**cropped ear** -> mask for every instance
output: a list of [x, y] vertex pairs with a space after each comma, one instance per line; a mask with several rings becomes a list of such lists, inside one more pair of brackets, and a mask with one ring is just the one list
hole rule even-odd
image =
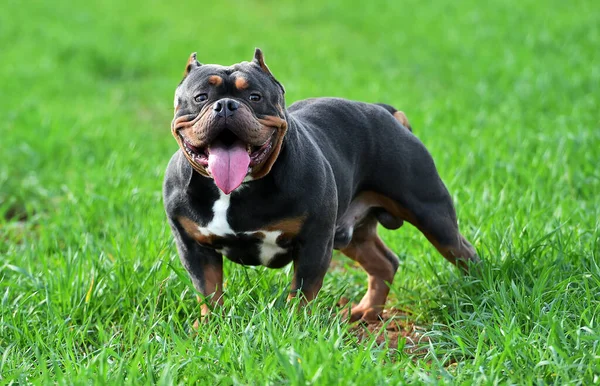
[[198, 53], [194, 52], [190, 56], [187, 62], [184, 73], [184, 78], [188, 76], [188, 75], [193, 69], [201, 66], [201, 63], [198, 62], [196, 57]]
[[253, 63], [257, 64], [262, 70], [268, 74], [268, 75], [273, 76], [269, 69], [265, 63], [264, 60], [264, 56], [262, 50], [259, 48], [255, 48]]
[[273, 75], [264, 61], [264, 56], [262, 50], [259, 48], [255, 48], [254, 58], [252, 62], [253, 63], [260, 67], [263, 71], [273, 79], [280, 89], [281, 89], [282, 93], [285, 93], [285, 90], [283, 86]]

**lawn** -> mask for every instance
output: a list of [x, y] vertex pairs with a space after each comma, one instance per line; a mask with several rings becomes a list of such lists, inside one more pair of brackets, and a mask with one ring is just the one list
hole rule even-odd
[[[181, 2], [140, 1], [56, 2], [4, 0], [0, 16], [0, 384], [266, 384], [367, 385], [415, 383], [472, 384], [599, 384], [600, 378], [600, 8], [595, 1], [361, 1], [283, 1]], [[346, 325], [337, 314], [339, 300], [359, 300], [366, 288], [366, 276], [350, 260], [336, 254], [318, 299], [298, 313], [286, 300], [291, 271], [246, 268], [227, 262], [224, 312], [195, 332], [191, 326], [199, 311], [193, 288], [177, 256], [162, 207], [161, 184], [167, 162], [177, 146], [170, 133], [173, 95], [190, 52], [197, 51], [200, 62], [228, 64], [251, 59], [255, 47], [262, 47], [270, 69], [285, 86], [287, 103], [313, 96], [334, 96], [391, 104], [406, 112], [416, 134], [429, 149], [455, 201], [462, 231], [486, 262], [477, 277], [463, 277], [410, 225], [383, 236], [402, 261], [387, 304], [393, 317], [380, 330]]]

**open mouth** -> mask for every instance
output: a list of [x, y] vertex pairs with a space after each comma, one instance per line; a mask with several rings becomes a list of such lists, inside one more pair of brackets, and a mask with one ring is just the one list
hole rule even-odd
[[272, 149], [276, 133], [275, 131], [272, 137], [263, 144], [258, 146], [247, 144], [240, 140], [234, 133], [227, 129], [225, 129], [211, 144], [205, 147], [201, 148], [194, 146], [181, 134], [179, 134], [185, 150], [190, 157], [199, 164], [205, 167], [208, 167], [211, 148], [221, 147], [228, 148], [244, 146], [250, 160], [249, 166], [251, 167], [262, 163], [267, 157]]
[[179, 134], [182, 141], [183, 147], [189, 158], [205, 168], [216, 184], [227, 195], [241, 185], [247, 175], [255, 165], [259, 165], [264, 162], [272, 151], [275, 142], [276, 130], [273, 134], [264, 144], [257, 146], [246, 143], [229, 130], [226, 129], [206, 147], [200, 148], [191, 144], [183, 135]]

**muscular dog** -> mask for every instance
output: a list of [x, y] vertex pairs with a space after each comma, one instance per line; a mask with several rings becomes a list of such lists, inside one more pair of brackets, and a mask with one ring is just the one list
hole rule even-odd
[[256, 49], [253, 61], [228, 66], [199, 64], [194, 53], [189, 57], [183, 79], [175, 91], [175, 114], [171, 129], [180, 148], [169, 162], [163, 186], [165, 208], [181, 260], [197, 290], [202, 294], [202, 315], [206, 315], [211, 307], [222, 302], [223, 256], [241, 264], [280, 268], [292, 262], [294, 270], [290, 296], [302, 295], [306, 302], [317, 296], [335, 248], [359, 263], [368, 274], [368, 290], [358, 305], [351, 308], [350, 321], [375, 319], [382, 311], [399, 262], [398, 258], [377, 235], [377, 223], [388, 229], [397, 229], [406, 221], [418, 228], [446, 259], [462, 268], [479, 260], [472, 245], [459, 233], [454, 206], [430, 155], [420, 140], [411, 133], [406, 116], [389, 105], [364, 103], [335, 98], [316, 98], [296, 102], [286, 109], [283, 86], [276, 80], [265, 63], [261, 51]]

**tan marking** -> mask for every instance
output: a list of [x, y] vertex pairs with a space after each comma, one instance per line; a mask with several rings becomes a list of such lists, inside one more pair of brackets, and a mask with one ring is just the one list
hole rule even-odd
[[192, 131], [194, 127], [206, 114], [199, 113], [195, 118], [194, 116], [190, 121], [188, 115], [183, 115], [174, 119], [172, 122], [171, 131], [173, 136], [176, 140], [183, 154], [186, 158], [192, 167], [200, 174], [206, 177], [211, 177], [206, 169], [206, 168], [196, 162], [193, 158], [189, 156], [188, 152], [185, 150], [183, 142], [178, 132], [188, 132]]
[[353, 322], [360, 319], [370, 321], [377, 319], [383, 310], [396, 269], [386, 254], [394, 256], [393, 252], [389, 249], [377, 235], [377, 220], [373, 215], [369, 215], [355, 231], [351, 243], [345, 248], [341, 249], [341, 252], [352, 259], [358, 262], [368, 275], [368, 288], [366, 293], [359, 303], [359, 304], [353, 307], [349, 316], [350, 321]]
[[300, 233], [300, 231], [307, 216], [300, 216], [281, 220], [274, 223], [270, 224], [263, 228], [267, 231], [279, 231], [283, 233], [279, 237], [283, 236], [289, 238], [293, 237]]
[[407, 128], [412, 132], [412, 129], [408, 120], [404, 112], [400, 111], [396, 111], [393, 115], [403, 126]]
[[223, 305], [222, 293], [223, 281], [223, 274], [222, 267], [212, 264], [205, 264], [203, 268], [204, 274], [204, 280], [205, 290], [204, 299], [198, 296], [198, 300], [201, 304], [201, 314], [203, 318], [210, 314], [211, 308]]
[[235, 81], [235, 87], [239, 90], [243, 90], [247, 89], [249, 85], [248, 80], [242, 77], [237, 77]]
[[281, 149], [282, 143], [287, 130], [287, 124], [286, 120], [276, 116], [266, 116], [263, 118], [258, 120], [261, 125], [266, 128], [275, 128], [278, 132], [272, 152], [263, 164], [254, 167], [251, 174], [254, 179], [261, 178], [268, 174], [277, 158]]
[[213, 234], [206, 235], [202, 234], [199, 230], [200, 225], [196, 223], [188, 218], [184, 217], [179, 217], [177, 219], [187, 234], [200, 244], [205, 245], [212, 245], [219, 237]]
[[223, 78], [219, 76], [215, 75], [213, 75], [208, 78], [208, 83], [217, 87], [221, 85], [223, 82]]
[[457, 232], [457, 239], [455, 244], [447, 246], [440, 244], [432, 234], [421, 228], [418, 228], [428, 240], [439, 252], [447, 260], [454, 265], [458, 267], [461, 271], [466, 273], [469, 272], [469, 263], [476, 264], [480, 262], [480, 260], [476, 253], [475, 249], [473, 247], [461, 234]]

